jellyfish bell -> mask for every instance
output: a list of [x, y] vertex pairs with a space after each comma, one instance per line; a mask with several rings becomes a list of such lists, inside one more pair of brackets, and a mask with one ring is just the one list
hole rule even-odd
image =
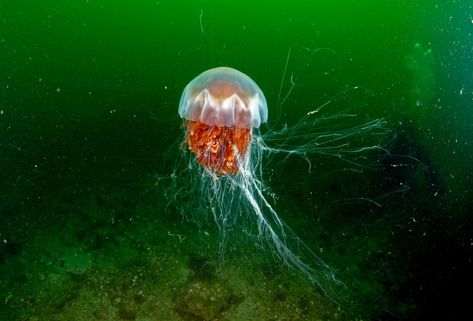
[[227, 67], [219, 67], [205, 71], [192, 80], [185, 88], [179, 104], [179, 115], [184, 119], [191, 121], [199, 121], [205, 124], [219, 126], [245, 128], [258, 128], [260, 124], [267, 121], [268, 112], [266, 100], [263, 93], [256, 83], [247, 75], [235, 69]]
[[267, 120], [268, 113], [266, 100], [263, 93], [256, 83], [247, 75], [235, 69], [227, 67], [219, 67], [205, 71], [192, 80], [185, 88], [180, 101], [178, 110], [180, 117], [185, 120], [187, 128], [185, 142], [188, 146], [190, 151], [195, 154], [198, 163], [218, 174], [230, 174], [235, 175], [239, 170], [240, 166], [245, 160], [251, 141], [253, 128], [257, 128]]

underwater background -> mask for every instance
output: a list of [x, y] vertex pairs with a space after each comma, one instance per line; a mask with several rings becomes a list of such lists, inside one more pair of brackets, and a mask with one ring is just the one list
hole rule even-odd
[[[371, 320], [425, 320], [458, 319], [468, 311], [469, 299], [461, 294], [471, 290], [473, 242], [473, 169], [473, 6], [471, 1], [385, 1], [262, 1], [78, 0], [0, 1], [0, 320]], [[265, 163], [264, 175], [275, 197], [274, 206], [291, 229], [339, 275], [343, 285], [339, 295], [329, 295], [269, 253], [264, 253], [237, 231], [221, 265], [218, 230], [211, 218], [197, 226], [181, 211], [190, 207], [175, 201], [180, 191], [169, 187], [181, 149], [183, 131], [177, 108], [182, 90], [188, 82], [204, 70], [219, 66], [231, 66], [251, 76], [264, 92], [269, 105], [269, 119], [262, 132], [293, 126], [306, 114], [323, 106], [327, 116], [342, 111], [360, 114], [367, 119], [383, 118], [389, 131], [383, 141], [384, 154], [367, 154], [362, 166], [339, 161], [336, 150], [330, 155], [312, 155], [310, 171], [305, 160], [288, 157]], [[340, 128], [333, 122], [322, 130], [333, 135]]]

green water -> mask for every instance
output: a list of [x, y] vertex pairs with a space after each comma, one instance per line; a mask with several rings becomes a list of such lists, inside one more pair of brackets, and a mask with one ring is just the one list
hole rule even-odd
[[[471, 281], [471, 238], [473, 122], [472, 8], [470, 2], [402, 1], [121, 1], [0, 1], [0, 320], [363, 320], [446, 319], [467, 310], [466, 299], [459, 294]], [[187, 204], [177, 204], [167, 188], [178, 156], [182, 130], [176, 108], [184, 86], [201, 71], [218, 66], [231, 66], [248, 74], [264, 90], [269, 108], [269, 120], [262, 132], [294, 125], [302, 116], [326, 105], [328, 116], [341, 110], [362, 115], [366, 119], [384, 118], [392, 132], [383, 139], [388, 154], [368, 154], [362, 168], [313, 154], [311, 173], [301, 159], [277, 159], [264, 170], [268, 185], [278, 196], [274, 205], [291, 228], [339, 274], [346, 286], [340, 295], [329, 296], [267, 253], [263, 254], [245, 237], [235, 236], [222, 267], [219, 263], [219, 233], [211, 219], [199, 228], [180, 214]], [[337, 132], [335, 123], [323, 130]]]

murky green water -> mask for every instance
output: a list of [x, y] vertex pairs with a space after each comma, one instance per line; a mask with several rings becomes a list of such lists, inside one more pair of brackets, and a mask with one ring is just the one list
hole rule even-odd
[[[471, 282], [472, 236], [471, 218], [473, 129], [472, 5], [467, 1], [448, 2], [422, 1], [242, 1], [1, 1], [0, 13], [0, 320], [401, 320], [453, 318], [469, 306], [459, 293]], [[212, 218], [189, 220], [199, 212], [172, 181], [182, 168], [176, 161], [181, 155], [182, 121], [176, 113], [183, 87], [200, 72], [218, 66], [231, 66], [253, 77], [265, 94], [269, 108], [269, 122], [260, 129], [262, 134], [294, 127], [309, 112], [317, 120], [290, 139], [294, 148], [314, 131], [332, 135], [342, 134], [345, 124], [338, 122], [341, 112], [364, 122], [383, 118], [390, 131], [375, 139], [384, 150], [364, 153], [344, 161], [337, 157], [344, 146], [331, 143], [331, 152], [309, 154], [310, 170], [304, 158], [275, 156], [264, 162], [263, 179], [276, 197], [270, 200], [280, 216], [304, 243], [329, 265], [343, 285], [327, 293], [312, 285], [299, 271], [287, 268], [272, 252], [242, 231], [255, 222], [248, 217], [239, 217], [227, 246], [224, 265], [219, 254], [220, 233]], [[343, 142], [368, 146], [374, 139], [372, 132]]]

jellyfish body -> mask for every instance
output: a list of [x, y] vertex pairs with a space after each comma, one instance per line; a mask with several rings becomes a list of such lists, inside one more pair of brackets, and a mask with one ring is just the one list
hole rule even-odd
[[196, 155], [197, 162], [218, 174], [236, 174], [239, 169], [239, 164], [245, 159], [252, 137], [252, 129], [267, 121], [268, 110], [266, 100], [261, 90], [255, 82], [244, 73], [229, 67], [219, 67], [205, 71], [192, 80], [185, 88], [179, 104], [179, 115], [186, 120], [187, 129], [186, 140], [190, 151]]

